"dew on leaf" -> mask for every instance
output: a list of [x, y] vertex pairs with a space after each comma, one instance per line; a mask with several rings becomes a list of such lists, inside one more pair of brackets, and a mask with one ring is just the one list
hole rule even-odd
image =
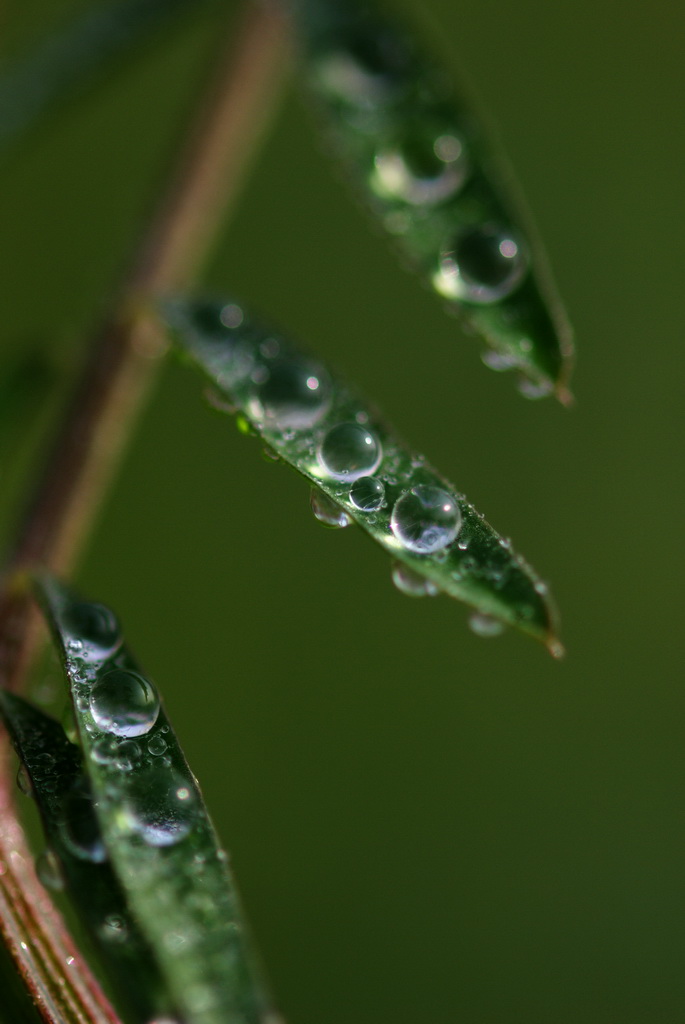
[[391, 528], [398, 541], [408, 550], [423, 554], [435, 552], [449, 545], [456, 537], [461, 526], [462, 519], [460, 510], [456, 500], [450, 493], [439, 487], [428, 485], [418, 485], [400, 496], [393, 508], [391, 519]]
[[328, 476], [336, 480], [351, 482], [370, 474], [378, 467], [382, 457], [382, 448], [380, 442], [372, 432], [364, 426], [355, 422], [337, 424], [327, 432], [319, 448], [319, 461]]
[[420, 574], [415, 572], [407, 566], [400, 562], [395, 562], [392, 567], [392, 580], [396, 588], [406, 595], [413, 597], [436, 596], [439, 592], [439, 588], [430, 580]]
[[469, 165], [462, 142], [455, 134], [429, 135], [424, 130], [421, 135], [397, 146], [382, 150], [376, 155], [371, 185], [379, 195], [402, 200], [414, 206], [437, 204], [456, 194], [462, 187], [469, 173]]
[[528, 262], [520, 242], [511, 231], [491, 224], [468, 228], [461, 232], [440, 258], [439, 270], [434, 280], [437, 290], [446, 297], [477, 304], [487, 304], [499, 301], [512, 293], [521, 282], [528, 268]]
[[60, 891], [64, 889], [65, 883], [60, 862], [53, 850], [47, 849], [38, 856], [36, 860], [36, 873], [43, 886], [54, 891]]
[[93, 602], [79, 602], [70, 605], [64, 616], [64, 628], [67, 634], [66, 646], [73, 656], [89, 663], [100, 661], [112, 656], [122, 643], [122, 635], [119, 623], [113, 612], [107, 606]]
[[187, 836], [195, 823], [198, 808], [196, 792], [188, 780], [174, 771], [170, 771], [163, 768], [151, 767], [141, 772], [133, 778], [126, 806], [126, 818], [131, 829], [152, 846], [170, 846]]
[[153, 726], [158, 716], [160, 705], [158, 696], [153, 684], [138, 673], [120, 669], [113, 669], [99, 678], [92, 690], [89, 703], [92, 716], [99, 728], [106, 732], [125, 737], [135, 737], [146, 734]]
[[331, 528], [343, 528], [349, 526], [353, 521], [346, 511], [335, 501], [318, 487], [312, 486], [310, 496], [310, 505], [315, 518], [324, 525]]
[[248, 405], [250, 416], [264, 427], [284, 430], [289, 428], [297, 431], [310, 428], [320, 420], [330, 406], [332, 392], [330, 379], [326, 371], [314, 361], [299, 357], [292, 356], [279, 358], [259, 366], [260, 375], [252, 385], [252, 394]]
[[494, 617], [480, 612], [475, 612], [468, 619], [469, 628], [478, 636], [486, 638], [495, 637], [500, 635], [504, 632], [505, 626], [501, 621]]
[[349, 500], [359, 511], [370, 512], [378, 510], [383, 504], [385, 496], [385, 488], [383, 482], [376, 477], [366, 476], [361, 476], [354, 481], [349, 492]]

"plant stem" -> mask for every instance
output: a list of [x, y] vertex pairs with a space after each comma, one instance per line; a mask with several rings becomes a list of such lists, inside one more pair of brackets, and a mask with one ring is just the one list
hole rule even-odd
[[[144, 399], [148, 393], [165, 347], [152, 314], [142, 304], [158, 294], [188, 285], [197, 273], [238, 192], [251, 157], [267, 125], [286, 66], [286, 33], [282, 18], [272, 7], [251, 6], [228, 52], [220, 54], [219, 73], [201, 107], [191, 138], [145, 231], [107, 317], [93, 337], [83, 370], [6, 561], [0, 605], [0, 683], [10, 689], [20, 689], [36, 648], [36, 620], [22, 574], [38, 563], [62, 574], [70, 570], [86, 538], [104, 492], [111, 479]], [[45, 1021], [55, 1024], [104, 1024], [117, 1019], [65, 931], [60, 918], [33, 872], [33, 862], [12, 804], [7, 751], [3, 749], [0, 782], [0, 932]]]

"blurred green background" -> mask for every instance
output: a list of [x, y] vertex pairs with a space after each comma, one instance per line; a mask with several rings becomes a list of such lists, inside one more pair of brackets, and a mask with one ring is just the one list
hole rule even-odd
[[[323, 530], [309, 512], [307, 486], [295, 474], [260, 459], [260, 447], [202, 404], [200, 378], [172, 363], [164, 369], [77, 577], [84, 590], [118, 610], [141, 661], [159, 685], [232, 860], [279, 1004], [290, 1024], [452, 1024], [669, 1024], [685, 1020], [685, 855], [682, 579], [684, 565], [682, 403], [685, 362], [682, 321], [685, 11], [674, 3], [521, 0], [516, 4], [427, 0], [412, 13], [429, 41], [454, 61], [495, 123], [531, 207], [576, 330], [579, 353], [573, 410], [520, 398], [510, 378], [482, 368], [477, 346], [394, 261], [323, 150], [305, 103], [291, 90], [205, 279], [211, 291], [231, 291], [325, 355], [379, 403], [398, 430], [452, 480], [550, 581], [560, 606], [568, 658], [560, 664], [519, 634], [483, 641], [467, 630], [465, 608], [447, 599], [410, 600], [392, 588], [387, 558], [358, 531]], [[4, 246], [1, 369], [28, 343], [47, 346], [65, 380], [158, 185], [214, 46], [217, 7], [170, 28], [25, 140], [2, 164], [0, 222]], [[2, 450], [0, 528], [7, 537], [22, 487], [56, 411], [56, 397]], [[16, 0], [4, 10], [4, 52], [9, 58], [86, 4], [83, 0]]]

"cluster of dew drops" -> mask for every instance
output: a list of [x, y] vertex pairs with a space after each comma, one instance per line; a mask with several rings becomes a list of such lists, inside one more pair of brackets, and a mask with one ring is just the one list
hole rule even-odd
[[[352, 513], [372, 526], [378, 522], [378, 514], [387, 507], [386, 485], [398, 482], [393, 473], [397, 452], [384, 452], [383, 443], [369, 423], [369, 415], [361, 409], [325, 428], [321, 424], [326, 418], [336, 420], [332, 412], [336, 387], [324, 366], [291, 348], [273, 336], [254, 338], [248, 329], [242, 330], [245, 318], [242, 308], [234, 303], [195, 306], [194, 326], [206, 337], [223, 341], [224, 362], [217, 378], [235, 398], [268, 443], [267, 455], [278, 459], [278, 445], [289, 444], [298, 464], [337, 493], [335, 499], [314, 484], [311, 493], [311, 508], [316, 518], [326, 526], [339, 529], [353, 523]], [[395, 547], [417, 555], [445, 555], [462, 530], [462, 515], [457, 496], [445, 489], [442, 481], [418, 483], [403, 490], [393, 503], [388, 524]], [[392, 569], [392, 580], [400, 591], [411, 596], [434, 596], [440, 589], [430, 580], [398, 561]], [[472, 630], [482, 636], [495, 636], [503, 627], [495, 620], [478, 613], [469, 619]], [[213, 397], [212, 402], [226, 409], [225, 399]], [[412, 465], [423, 465], [419, 456]], [[230, 342], [235, 331], [236, 345]]]
[[[401, 39], [381, 27], [358, 26], [350, 30], [346, 41], [333, 44], [315, 59], [314, 88], [338, 106], [339, 115], [352, 133], [368, 137], [373, 150], [367, 170], [367, 184], [387, 231], [412, 250], [412, 230], [446, 204], [455, 203], [478, 169], [471, 147], [448, 102], [443, 101], [441, 84], [430, 87], [419, 81], [413, 57]], [[474, 224], [469, 200], [465, 200], [464, 222], [458, 230], [446, 228], [429, 276], [432, 287], [447, 301], [478, 306], [493, 305], [514, 293], [529, 272], [529, 251], [519, 233], [496, 214]], [[500, 372], [519, 365], [515, 354], [491, 349], [482, 356], [487, 366]], [[523, 378], [518, 387], [527, 398], [537, 399], [549, 393], [550, 386]], [[525, 337], [519, 341], [522, 352], [530, 351], [533, 343]]]
[[[173, 768], [169, 754], [169, 726], [159, 721], [160, 699], [154, 684], [142, 674], [129, 668], [125, 658], [117, 658], [122, 646], [122, 635], [118, 620], [110, 608], [95, 602], [75, 602], [63, 608], [60, 624], [67, 654], [67, 666], [74, 688], [76, 710], [91, 737], [84, 754], [101, 766], [109, 766], [120, 780], [122, 773], [128, 777], [125, 785], [113, 782], [112, 801], [117, 803], [117, 825], [150, 847], [170, 847], [188, 836], [197, 820], [200, 799], [193, 781]], [[85, 775], [79, 777], [64, 798], [60, 834], [67, 849], [78, 859], [100, 864], [108, 859], [97, 817], [94, 795]], [[64, 884], [60, 864], [52, 849], [37, 858], [37, 873], [47, 888], [60, 889]], [[114, 913], [103, 921], [99, 936], [114, 942], [126, 940], [126, 923]], [[19, 769], [18, 786], [26, 795], [32, 795], [32, 786], [25, 768]], [[76, 743], [77, 737], [72, 714], [67, 715], [64, 723], [68, 738]]]

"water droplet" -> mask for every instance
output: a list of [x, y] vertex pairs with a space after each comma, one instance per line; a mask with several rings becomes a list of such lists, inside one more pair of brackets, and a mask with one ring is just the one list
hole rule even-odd
[[219, 316], [219, 320], [224, 326], [230, 329], [235, 329], [242, 324], [244, 317], [243, 311], [240, 306], [230, 303], [222, 307]]
[[260, 367], [262, 379], [253, 384], [253, 393], [249, 403], [249, 414], [264, 427], [300, 430], [309, 428], [319, 421], [329, 408], [331, 399], [331, 385], [328, 373], [317, 363], [300, 357], [279, 357]]
[[65, 885], [61, 863], [53, 850], [47, 849], [39, 855], [36, 861], [36, 873], [43, 886], [54, 891], [60, 891], [64, 889]]
[[492, 349], [484, 351], [481, 355], [481, 359], [484, 365], [497, 372], [505, 372], [519, 365], [519, 361], [514, 355]]
[[460, 190], [469, 174], [469, 165], [462, 142], [455, 134], [430, 135], [423, 129], [410, 140], [396, 147], [383, 150], [376, 157], [371, 183], [375, 191], [383, 196], [403, 200], [413, 205], [431, 205], [443, 201]]
[[433, 281], [437, 290], [446, 297], [479, 304], [486, 304], [498, 301], [512, 293], [521, 282], [527, 270], [528, 262], [520, 242], [511, 231], [489, 224], [468, 228], [458, 235], [451, 248], [441, 255], [439, 271]]
[[128, 927], [123, 917], [115, 912], [106, 916], [98, 930], [101, 938], [108, 942], [117, 943], [122, 943], [128, 940]]
[[375, 511], [383, 505], [385, 494], [384, 484], [380, 479], [368, 476], [361, 476], [354, 481], [349, 492], [349, 499], [354, 506], [361, 511], [368, 512]]
[[158, 756], [164, 753], [167, 748], [167, 743], [164, 737], [159, 733], [158, 733], [148, 741], [147, 748], [149, 753], [154, 756]]
[[520, 394], [530, 400], [538, 400], [549, 396], [553, 391], [554, 387], [552, 381], [533, 381], [526, 377], [520, 377], [517, 383], [517, 388]]
[[461, 526], [461, 513], [457, 502], [450, 493], [441, 488], [429, 485], [419, 485], [404, 493], [397, 501], [393, 509], [391, 519], [391, 528], [396, 538], [409, 550], [424, 554], [430, 553], [446, 547], [455, 539]]
[[414, 597], [435, 596], [439, 593], [439, 588], [430, 580], [416, 572], [400, 562], [395, 562], [392, 567], [392, 580], [395, 586], [405, 595]]
[[349, 30], [344, 41], [340, 32], [336, 32], [336, 41], [340, 43], [339, 47], [326, 54], [318, 65], [318, 77], [320, 85], [328, 92], [351, 105], [366, 110], [391, 103], [405, 92], [410, 77], [411, 57], [402, 40], [379, 26], [366, 24]]
[[81, 859], [99, 863], [106, 861], [106, 854], [94, 806], [93, 796], [85, 782], [78, 782], [65, 799], [64, 814], [61, 827], [65, 843], [73, 854]]
[[119, 740], [115, 736], [110, 735], [102, 737], [98, 737], [92, 744], [91, 753], [93, 760], [100, 764], [110, 765], [124, 771], [128, 771], [134, 768], [140, 761], [142, 753], [138, 744], [132, 739]]
[[344, 528], [351, 524], [353, 520], [342, 507], [318, 487], [312, 487], [310, 497], [311, 508], [315, 518], [325, 526], [333, 528]]
[[505, 629], [505, 625], [499, 620], [489, 615], [475, 611], [469, 618], [468, 623], [471, 630], [477, 635], [481, 637], [493, 637], [501, 635]]
[[175, 844], [189, 834], [196, 820], [198, 807], [196, 792], [189, 780], [175, 772], [151, 766], [133, 778], [126, 814], [130, 827], [152, 846], [167, 846]]
[[33, 797], [34, 794], [33, 787], [28, 771], [22, 763], [18, 768], [16, 780], [18, 788], [22, 794], [28, 797]]
[[322, 441], [319, 451], [319, 460], [322, 467], [332, 479], [351, 482], [370, 474], [378, 467], [382, 457], [382, 447], [375, 435], [362, 425], [353, 422], [339, 424], [329, 430]]
[[90, 663], [100, 661], [112, 656], [122, 643], [122, 634], [117, 618], [111, 610], [102, 604], [90, 602], [81, 602], [70, 605], [64, 616], [64, 628], [70, 634], [67, 644], [69, 648], [76, 657]]
[[123, 737], [135, 737], [148, 733], [156, 721], [160, 705], [158, 696], [152, 684], [140, 674], [120, 669], [113, 669], [98, 679], [90, 695], [90, 710], [95, 721], [101, 730]]
[[68, 740], [73, 744], [78, 745], [79, 741], [79, 736], [72, 703], [70, 701], [66, 706], [62, 715], [61, 723]]

